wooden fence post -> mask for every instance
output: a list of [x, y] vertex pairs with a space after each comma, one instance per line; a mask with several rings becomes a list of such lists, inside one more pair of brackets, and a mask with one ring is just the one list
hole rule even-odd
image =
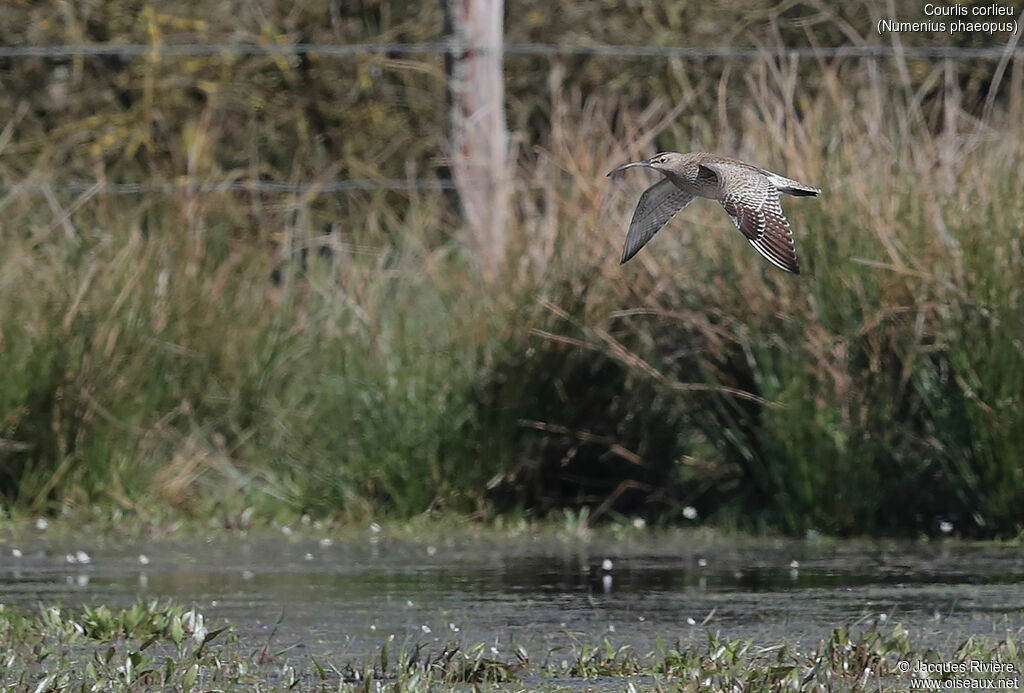
[[493, 281], [505, 257], [505, 224], [508, 206], [507, 163], [508, 138], [505, 119], [502, 68], [503, 0], [444, 0], [447, 38], [455, 44], [447, 60], [448, 69], [450, 110], [450, 131], [449, 154], [451, 169], [471, 236], [470, 246], [477, 257], [486, 278]]

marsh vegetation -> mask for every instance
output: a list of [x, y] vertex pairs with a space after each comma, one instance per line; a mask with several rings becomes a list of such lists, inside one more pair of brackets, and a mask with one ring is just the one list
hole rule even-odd
[[127, 609], [41, 607], [35, 611], [0, 608], [0, 684], [13, 689], [60, 693], [84, 690], [223, 690], [244, 687], [248, 690], [385, 691], [481, 690], [510, 691], [622, 690], [689, 691], [865, 690], [880, 691], [908, 690], [910, 675], [900, 673], [899, 662], [914, 661], [935, 667], [968, 665], [969, 661], [1020, 668], [1017, 633], [1000, 640], [969, 639], [948, 655], [916, 649], [901, 627], [840, 627], [830, 634], [815, 648], [803, 651], [784, 642], [767, 648], [723, 639], [709, 632], [705, 645], [684, 647], [659, 641], [656, 650], [642, 654], [605, 643], [590, 645], [572, 641], [534, 661], [523, 648], [513, 648], [513, 656], [491, 657], [486, 643], [451, 643], [435, 652], [411, 642], [384, 641], [375, 658], [358, 661], [339, 661], [295, 654], [290, 648], [242, 647], [230, 625], [208, 629], [201, 614], [172, 603], [140, 602]]
[[[347, 519], [443, 512], [481, 516], [588, 509], [588, 521], [619, 515], [675, 523], [688, 506], [717, 524], [803, 533], [930, 533], [947, 526], [964, 535], [1016, 535], [1024, 496], [1024, 308], [1021, 295], [1024, 144], [1024, 62], [986, 58], [715, 57], [687, 59], [509, 55], [505, 62], [514, 158], [507, 261], [497, 282], [484, 281], [465, 247], [453, 193], [441, 188], [445, 86], [442, 54], [224, 55], [4, 58], [3, 63], [0, 224], [0, 491], [14, 513], [45, 514], [69, 507], [145, 518], [162, 508], [239, 523], [303, 513]], [[440, 10], [433, 3], [281, 4], [163, 2], [111, 2], [63, 5], [58, 14], [28, 2], [7, 8], [0, 38], [4, 45], [111, 42], [144, 45], [428, 40], [440, 31]], [[819, 201], [788, 209], [806, 274], [794, 279], [763, 264], [710, 203], [693, 205], [626, 267], [616, 263], [624, 227], [641, 183], [609, 184], [607, 169], [658, 150], [716, 149], [791, 174], [825, 189]], [[507, 26], [508, 40], [674, 43], [682, 26], [693, 45], [752, 44], [765, 48], [869, 42], [873, 8], [723, 3], [713, 8], [641, 2], [629, 8], [527, 2]], [[249, 190], [246, 182], [318, 182], [402, 180], [410, 189]]]

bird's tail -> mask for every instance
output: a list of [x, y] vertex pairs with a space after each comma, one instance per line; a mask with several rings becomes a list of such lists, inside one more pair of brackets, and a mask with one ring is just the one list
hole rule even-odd
[[820, 189], [773, 173], [769, 173], [768, 177], [770, 181], [780, 192], [794, 196], [817, 196], [821, 191]]

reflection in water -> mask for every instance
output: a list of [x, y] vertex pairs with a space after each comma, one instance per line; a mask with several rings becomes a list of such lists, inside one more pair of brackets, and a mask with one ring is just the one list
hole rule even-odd
[[371, 654], [390, 633], [419, 642], [486, 641], [500, 652], [510, 641], [542, 651], [569, 638], [592, 641], [605, 638], [644, 650], [658, 634], [668, 641], [702, 639], [707, 628], [730, 638], [815, 643], [836, 626], [859, 620], [903, 623], [918, 643], [939, 646], [973, 633], [1002, 633], [1022, 626], [1024, 554], [1013, 548], [955, 543], [826, 543], [768, 540], [713, 540], [691, 533], [642, 533], [624, 541], [525, 537], [481, 539], [455, 535], [424, 542], [390, 540], [378, 531], [366, 537], [342, 540], [271, 536], [123, 546], [75, 546], [73, 542], [42, 541], [3, 549], [0, 559], [0, 602], [33, 605], [37, 602], [87, 602], [123, 606], [140, 597], [169, 597], [199, 606], [211, 617], [226, 617], [238, 625], [244, 637], [264, 639], [276, 628], [277, 642], [299, 642], [314, 652], [355, 655]]

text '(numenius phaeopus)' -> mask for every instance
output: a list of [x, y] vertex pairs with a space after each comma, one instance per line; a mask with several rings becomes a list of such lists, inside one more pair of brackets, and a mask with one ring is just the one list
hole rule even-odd
[[961, 33], [1002, 34], [1002, 33], [1015, 34], [1019, 31], [1019, 24], [1015, 17], [1015, 8], [1011, 5], [996, 4], [972, 6], [956, 4], [951, 5], [928, 3], [923, 6], [923, 18], [908, 21], [902, 18], [892, 17], [879, 19], [875, 26], [879, 34], [934, 33], [956, 34]]

